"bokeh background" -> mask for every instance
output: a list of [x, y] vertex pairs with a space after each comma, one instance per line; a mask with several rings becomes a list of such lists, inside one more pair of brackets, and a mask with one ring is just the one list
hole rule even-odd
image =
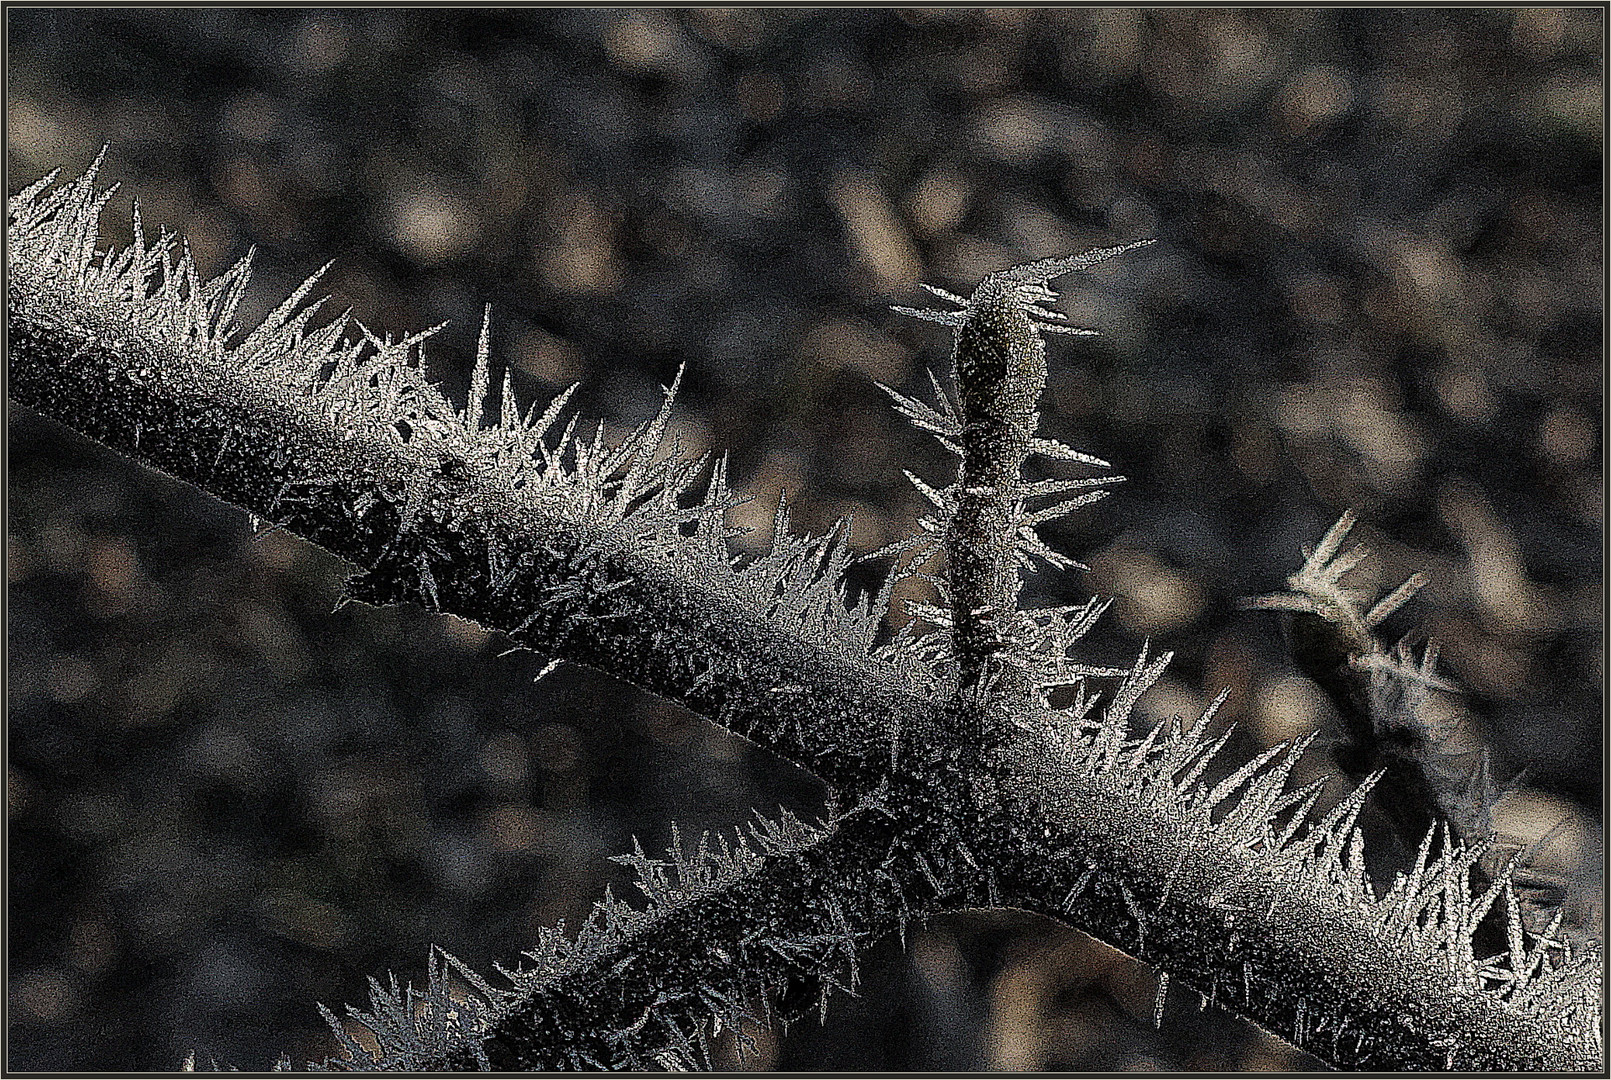
[[[1395, 628], [1434, 635], [1504, 778], [1528, 770], [1500, 807], [1500, 830], [1527, 840], [1555, 830], [1537, 857], [1583, 885], [1574, 920], [1596, 925], [1602, 788], [1603, 10], [1357, 10], [83, 10], [8, 10], [7, 191], [61, 165], [71, 175], [110, 143], [104, 177], [124, 183], [103, 231], [127, 243], [131, 194], [148, 223], [179, 230], [210, 273], [257, 248], [254, 315], [332, 258], [327, 287], [371, 329], [403, 333], [451, 320], [429, 355], [450, 392], [463, 393], [481, 306], [494, 305], [494, 356], [527, 401], [579, 380], [582, 411], [624, 429], [649, 415], [680, 364], [688, 367], [675, 429], [686, 447], [730, 452], [734, 481], [757, 496], [737, 516], [764, 531], [785, 489], [795, 522], [817, 532], [848, 512], [866, 550], [908, 533], [923, 505], [900, 469], [945, 480], [945, 456], [889, 410], [874, 380], [914, 393], [949, 362], [945, 331], [887, 311], [924, 300], [918, 280], [960, 291], [1010, 263], [1152, 236], [1160, 243], [1065, 282], [1064, 311], [1104, 337], [1053, 340], [1045, 431], [1113, 462], [1130, 482], [1052, 537], [1092, 571], [1036, 578], [1035, 602], [1120, 597], [1089, 646], [1095, 661], [1128, 663], [1144, 638], [1179, 655], [1143, 712], [1193, 712], [1223, 686], [1240, 753], [1315, 727], [1335, 733], [1337, 715], [1287, 656], [1276, 617], [1236, 611], [1236, 597], [1274, 590], [1342, 509], [1356, 507], [1377, 557], [1361, 575], [1386, 587], [1419, 568], [1434, 580]], [[8, 1066], [12, 1069], [171, 1069], [191, 1050], [246, 1069], [333, 1052], [313, 1002], [360, 1001], [371, 972], [419, 978], [431, 942], [487, 971], [562, 916], [572, 924], [619, 874], [607, 855], [743, 821], [752, 808], [820, 809], [820, 785], [679, 709], [587, 672], [564, 668], [533, 686], [541, 662], [466, 622], [406, 609], [334, 608], [345, 566], [283, 533], [254, 539], [246, 516], [13, 408], [8, 419]], [[1153, 1031], [1153, 974], [1077, 933], [1010, 912], [938, 920], [868, 956], [861, 995], [814, 1022], [764, 1037], [749, 1066], [789, 1068], [1305, 1069], [1316, 1063], [1180, 992]]]

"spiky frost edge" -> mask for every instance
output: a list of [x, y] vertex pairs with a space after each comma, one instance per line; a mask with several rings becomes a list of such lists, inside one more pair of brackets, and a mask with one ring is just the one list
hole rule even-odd
[[[311, 296], [329, 265], [309, 277], [256, 328], [241, 336], [233, 320], [251, 274], [251, 254], [211, 282], [201, 282], [191, 252], [165, 231], [156, 245], [147, 248], [136, 203], [134, 241], [127, 249], [98, 251], [96, 220], [114, 190], [95, 191], [100, 158], [81, 178], [51, 188], [55, 173], [8, 200], [11, 273], [32, 282], [70, 289], [75, 298], [240, 374], [255, 374], [346, 431], [448, 454], [461, 470], [488, 468], [591, 536], [585, 555], [603, 558], [626, 549], [655, 558], [757, 610], [758, 616], [853, 663], [876, 665], [895, 675], [911, 672], [913, 659], [874, 645], [888, 604], [888, 589], [848, 604], [841, 577], [854, 560], [847, 521], [814, 538], [791, 535], [781, 509], [769, 552], [749, 559], [734, 555], [727, 542], [745, 530], [726, 526], [725, 512], [744, 501], [727, 488], [725, 458], [686, 457], [667, 429], [681, 372], [668, 390], [660, 413], [616, 442], [606, 440], [602, 423], [587, 437], [563, 412], [574, 386], [539, 410], [519, 410], [506, 372], [492, 417], [488, 415], [490, 307], [484, 316], [467, 406], [457, 410], [425, 374], [425, 345], [442, 325], [401, 338], [376, 336], [345, 312], [321, 327], [312, 324], [325, 300]], [[412, 527], [428, 493], [422, 486], [406, 493], [401, 526]]]
[[[732, 1030], [741, 1056], [754, 1049], [750, 1033], [757, 1026], [792, 1018], [773, 1011], [776, 991], [786, 982], [802, 980], [815, 994], [802, 1008], [821, 1016], [832, 993], [853, 993], [859, 980], [858, 958], [867, 941], [923, 912], [923, 908], [891, 907], [863, 882], [844, 877], [850, 863], [871, 874], [885, 892], [900, 893], [883, 850], [893, 840], [866, 802], [843, 816], [814, 827], [785, 812], [775, 821], [760, 817], [732, 835], [704, 833], [690, 850], [675, 830], [665, 858], [650, 858], [634, 840], [634, 853], [614, 860], [631, 868], [647, 905], [639, 909], [608, 894], [574, 935], [561, 925], [545, 930], [517, 969], [498, 967], [497, 986], [442, 950], [432, 950], [425, 989], [371, 980], [371, 1008], [347, 1007], [345, 1021], [323, 1009], [344, 1053], [326, 1067], [386, 1071], [480, 1068], [647, 1069], [710, 1069], [715, 1037]], [[641, 955], [667, 949], [685, 958], [683, 963], [636, 987], [635, 1005], [628, 1002], [619, 978]], [[796, 894], [788, 903], [775, 902], [779, 883]]]
[[[999, 572], [1018, 576], [1042, 562], [1054, 568], [1085, 569], [1079, 563], [1051, 549], [1037, 533], [1037, 526], [1064, 517], [1108, 495], [1107, 486], [1126, 479], [1115, 475], [1027, 482], [1018, 477], [1017, 463], [1011, 466], [1012, 483], [1000, 490], [964, 490], [962, 476], [968, 474], [961, 404], [930, 371], [934, 406], [880, 384], [899, 412], [918, 429], [934, 436], [958, 462], [957, 481], [936, 489], [908, 470], [905, 474], [934, 510], [920, 519], [918, 535], [875, 553], [905, 556], [909, 573], [931, 581], [940, 594], [940, 606], [908, 602], [908, 611], [936, 628], [931, 641], [898, 640], [896, 644], [947, 674], [941, 684], [949, 694], [957, 689], [957, 679], [945, 669], [971, 669], [970, 657], [959, 654], [958, 640], [978, 631], [959, 632], [958, 603], [975, 617], [990, 609], [988, 634], [996, 659], [971, 658], [994, 670], [986, 684], [1001, 690], [1008, 682], [1044, 706], [1052, 691], [1096, 675], [1117, 675], [1123, 672], [1077, 664], [1071, 648], [1094, 621], [1093, 606], [997, 611], [984, 597], [952, 595], [957, 586], [949, 568], [933, 575], [921, 572], [923, 565], [958, 539], [955, 526], [966, 505], [989, 518], [997, 512], [979, 509], [986, 503], [999, 502], [1007, 533], [998, 548], [1006, 563]], [[967, 298], [924, 284], [925, 290], [961, 308], [959, 312], [893, 307], [899, 313], [953, 327], [959, 349], [976, 316], [1004, 301], [1027, 319], [1032, 335], [1026, 346], [1043, 356], [1043, 333], [1052, 331], [1090, 335], [1098, 332], [1061, 325], [1067, 318], [1046, 306], [1058, 298], [1049, 281], [1152, 243], [1144, 241], [1016, 266], [987, 276]], [[1027, 453], [1107, 469], [1110, 463], [1036, 435], [1029, 429]], [[1033, 408], [1012, 424], [1038, 426], [1039, 412]], [[973, 553], [978, 562], [995, 563], [995, 548]], [[1029, 508], [1033, 501], [1063, 497], [1036, 511]], [[976, 461], [970, 476], [994, 471]]]
[[[686, 851], [675, 823], [665, 860], [648, 857], [635, 837], [633, 854], [610, 859], [632, 869], [648, 904], [640, 909], [614, 897], [609, 890], [573, 935], [561, 924], [540, 930], [537, 943], [522, 954], [523, 962], [513, 969], [494, 965], [505, 986], [495, 986], [444, 949], [433, 947], [428, 957], [426, 987], [420, 991], [390, 975], [386, 986], [370, 978], [370, 1008], [346, 1007], [346, 1017], [364, 1031], [358, 1035], [322, 1003], [319, 1007], [345, 1055], [327, 1064], [341, 1068], [383, 1071], [437, 1071], [453, 1058], [468, 1057], [482, 1070], [492, 1068], [482, 1044], [510, 1014], [534, 994], [555, 986], [600, 961], [667, 914], [754, 873], [772, 856], [793, 854], [824, 836], [826, 829], [810, 826], [785, 811], [775, 822], [758, 815], [747, 829], [737, 829], [731, 842], [723, 833], [703, 833], [693, 851]], [[708, 1013], [707, 1032], [665, 1046], [646, 1061], [629, 1055], [627, 1067], [657, 1066], [688, 1071], [702, 1066], [687, 1050], [708, 1046], [708, 1036], [720, 1033], [725, 1012], [730, 1027], [757, 1018], [735, 1014], [744, 1002]], [[564, 1063], [573, 1068], [605, 1068], [612, 1064], [578, 1055]], [[642, 1026], [620, 1033], [624, 1044]]]
[[[1442, 826], [1428, 831], [1414, 864], [1381, 889], [1368, 878], [1358, 817], [1376, 776], [1349, 791], [1318, 819], [1310, 817], [1328, 779], [1289, 789], [1288, 781], [1315, 734], [1273, 746], [1223, 777], [1209, 781], [1212, 764], [1231, 737], [1231, 729], [1210, 742], [1207, 729], [1227, 694], [1223, 693], [1189, 726], [1176, 717], [1155, 723], [1139, 738], [1129, 734], [1131, 707], [1163, 670], [1168, 653], [1149, 663], [1145, 649], [1103, 710], [1083, 686], [1071, 707], [1054, 713], [1038, 744], [1031, 740], [1019, 748], [1020, 775], [1039, 779], [1035, 815], [1085, 834], [1060, 849], [1055, 838], [1040, 853], [1042, 865], [1063, 866], [1056, 875], [1032, 874], [1036, 890], [1012, 897], [1024, 905], [1089, 929], [1108, 928], [1105, 938], [1230, 1008], [1271, 1024], [1256, 999], [1294, 980], [1277, 962], [1263, 968], [1243, 961], [1240, 986], [1220, 973], [1204, 980], [1202, 966], [1181, 961], [1193, 942], [1159, 941], [1160, 929], [1190, 925], [1182, 909], [1196, 907], [1223, 936], [1265, 939], [1264, 956], [1284, 932], [1295, 954], [1308, 944], [1290, 928], [1308, 916], [1358, 932], [1358, 955], [1396, 974], [1390, 984], [1416, 980], [1454, 1015], [1483, 1001], [1494, 1011], [1476, 1015], [1502, 1029], [1506, 1023], [1543, 1024], [1560, 1033], [1559, 1058], [1539, 1058], [1528, 1068], [1562, 1068], [1578, 1054], [1600, 1055], [1603, 946], [1560, 936], [1560, 915], [1536, 933], [1514, 887], [1515, 858], [1493, 876], [1478, 871], [1489, 843], [1464, 843]], [[1359, 1026], [1303, 1008], [1301, 1001], [1276, 1028], [1312, 1053], [1359, 1068], [1404, 1059], [1357, 1057], [1379, 1049]], [[1123, 869], [1135, 837], [1164, 828], [1183, 840], [1172, 866]], [[1093, 841], [1090, 814], [1071, 793], [1084, 789], [1089, 804], [1140, 806], [1146, 824], [1107, 824], [1108, 843]], [[1454, 1040], [1428, 1068], [1505, 1068], [1490, 1046], [1479, 1050]], [[1479, 925], [1494, 910], [1500, 911], [1507, 946], [1495, 955], [1478, 955], [1473, 943]], [[1201, 866], [1216, 862], [1224, 869], [1206, 889]]]

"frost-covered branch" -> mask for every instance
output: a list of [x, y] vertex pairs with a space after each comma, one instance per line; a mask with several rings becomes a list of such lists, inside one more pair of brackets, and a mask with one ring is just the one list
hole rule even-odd
[[1415, 573], [1378, 600], [1372, 592], [1343, 583], [1348, 574], [1370, 556], [1365, 545], [1343, 548], [1356, 516], [1347, 511], [1306, 556], [1302, 567], [1288, 579], [1289, 591], [1243, 600], [1244, 608], [1292, 612], [1295, 659], [1326, 692], [1348, 724], [1350, 772], [1358, 776], [1382, 768], [1391, 797], [1382, 804], [1412, 848], [1435, 822], [1447, 824], [1462, 841], [1473, 845], [1492, 837], [1492, 811], [1501, 793], [1490, 772], [1490, 756], [1453, 685], [1436, 674], [1437, 646], [1429, 641], [1418, 658], [1407, 640], [1388, 647], [1376, 633], [1379, 626], [1408, 602], [1429, 581], [1425, 573]]
[[[1160, 1004], [1171, 986], [1248, 1016], [1335, 1067], [1359, 1069], [1592, 1070], [1604, 1054], [1599, 1029], [1602, 955], [1597, 947], [1579, 951], [1553, 933], [1526, 930], [1509, 873], [1475, 891], [1473, 866], [1484, 850], [1429, 834], [1416, 862], [1383, 893], [1367, 878], [1357, 817], [1372, 784], [1362, 785], [1317, 821], [1308, 818], [1324, 782], [1289, 791], [1285, 780], [1309, 741], [1276, 746], [1214, 785], [1199, 780], [1213, 750], [1177, 721], [1165, 721], [1141, 739], [1073, 739], [1021, 742], [1013, 757], [1018, 816], [1040, 823], [1043, 835], [1014, 831], [1015, 845], [1001, 856], [1003, 901], [1069, 922], [1161, 969]], [[1476, 927], [1492, 910], [1506, 929], [1506, 944], [1491, 955], [1473, 951]]]
[[[1486, 845], [1444, 829], [1436, 861], [1427, 862], [1436, 835], [1426, 830], [1415, 870], [1379, 897], [1366, 874], [1358, 817], [1374, 776], [1317, 822], [1306, 820], [1319, 786], [1288, 794], [1285, 781], [1308, 741], [1273, 748], [1210, 788], [1199, 779], [1224, 740], [1205, 747], [1201, 731], [1161, 725], [1138, 741], [1127, 734], [1130, 708], [1170, 660], [1139, 657], [1097, 719], [1083, 678], [1108, 673], [1081, 667], [1074, 706], [1051, 709], [1050, 691], [1068, 680], [1046, 676], [1044, 643], [1029, 645], [1010, 631], [1052, 613], [1018, 611], [1018, 561], [1029, 562], [1018, 529], [1028, 488], [1018, 475], [1035, 442], [1036, 402], [1046, 377], [1042, 329], [1067, 330], [1033, 320], [1061, 318], [1039, 305], [1055, 299], [1049, 279], [1139, 246], [1132, 245], [1031, 264], [988, 277], [968, 300], [930, 288], [963, 311], [896, 310], [955, 327], [955, 372], [960, 408], [936, 385], [938, 409], [891, 392], [902, 412], [961, 457], [958, 483], [941, 494], [914, 480], [940, 511], [948, 565], [939, 582], [948, 595], [962, 706], [974, 698], [1009, 721], [990, 728], [979, 761], [1001, 795], [990, 882], [1029, 909], [1069, 921], [1161, 967], [1160, 1006], [1172, 975], [1246, 1015], [1258, 1016], [1296, 1044], [1340, 1066], [1403, 1068], [1563, 1068], [1581, 1051], [1598, 1055], [1598, 951], [1577, 954], [1549, 928], [1525, 924], [1511, 864], [1494, 878], [1472, 873]], [[1334, 560], [1350, 521], [1345, 518], [1291, 581], [1305, 608], [1340, 626], [1368, 677], [1375, 712], [1417, 715], [1428, 689], [1443, 685], [1430, 674], [1432, 656], [1418, 667], [1380, 647], [1371, 631], [1425, 583], [1419, 574], [1365, 612], [1338, 580], [1359, 558]], [[1477, 930], [1493, 911], [1510, 949], [1482, 960]], [[980, 806], [990, 804], [991, 785], [977, 781], [967, 790]], [[1089, 622], [1054, 646], [1058, 663]], [[1500, 1002], [1525, 1002], [1531, 1010], [1505, 1010]], [[1561, 1036], [1562, 1027], [1587, 1036], [1578, 1042]], [[1257, 938], [1234, 963], [1228, 954]], [[1042, 832], [1013, 827], [1031, 820]]]
[[[305, 306], [314, 278], [249, 335], [232, 335], [230, 321], [246, 280], [246, 263], [203, 286], [187, 254], [174, 259], [171, 240], [147, 250], [140, 234], [128, 252], [92, 258], [99, 197], [85, 178], [55, 191], [13, 199], [9, 301], [11, 399], [320, 545], [365, 570], [350, 586], [352, 597], [375, 602], [411, 601], [498, 629], [543, 655], [584, 663], [678, 701], [841, 787], [861, 788], [899, 740], [921, 739], [934, 707], [903, 681], [900, 658], [882, 659], [873, 645], [881, 612], [846, 613], [836, 576], [850, 560], [843, 531], [813, 540], [788, 536], [782, 514], [778, 542], [769, 555], [740, 566], [729, 553], [723, 513], [737, 501], [726, 489], [724, 463], [685, 460], [664, 436], [669, 407], [615, 447], [558, 427], [564, 400], [520, 414], [505, 383], [498, 424], [480, 427], [480, 403], [457, 411], [424, 376], [424, 333], [398, 342], [377, 339], [342, 318], [319, 330], [307, 329], [319, 302]], [[485, 340], [477, 377], [486, 385]]]
[[726, 1030], [734, 1031], [742, 1054], [756, 1025], [823, 1015], [832, 990], [855, 991], [860, 954], [867, 945], [951, 901], [925, 886], [910, 891], [901, 884], [915, 848], [876, 804], [868, 804], [819, 830], [786, 816], [775, 823], [761, 819], [733, 837], [705, 835], [693, 846], [675, 838], [665, 858], [649, 858], [641, 850], [617, 860], [633, 868], [648, 905], [641, 909], [608, 896], [574, 937], [560, 928], [547, 931], [516, 971], [502, 971], [496, 987], [450, 957], [434, 966], [424, 991], [375, 987], [371, 1010], [348, 1009], [351, 1016], [376, 1042], [346, 1034], [342, 1067], [385, 1070], [676, 1069], [711, 1068], [712, 1041]]
[[[744, 564], [730, 555], [724, 467], [665, 454], [666, 409], [615, 446], [563, 419], [564, 400], [521, 413], [506, 382], [488, 418], [489, 352], [484, 332], [467, 406], [455, 409], [423, 376], [422, 335], [394, 343], [343, 320], [312, 329], [311, 280], [262, 326], [240, 336], [230, 325], [247, 280], [245, 264], [208, 283], [168, 243], [103, 253], [95, 248], [99, 196], [88, 177], [51, 191], [43, 182], [10, 202], [11, 399], [251, 511], [359, 565], [352, 596], [379, 602], [411, 601], [476, 620], [549, 657], [585, 663], [675, 700], [818, 774], [854, 809], [822, 835], [780, 831], [726, 862], [695, 859], [688, 876], [638, 864], [667, 902], [632, 915], [608, 903], [581, 936], [546, 935], [532, 976], [515, 976], [513, 995], [440, 967], [424, 994], [381, 992], [374, 1023], [398, 1034], [405, 1053], [440, 1054], [453, 1063], [683, 1063], [697, 1036], [752, 1009], [743, 991], [800, 976], [812, 1003], [843, 974], [847, 951], [938, 905], [1027, 906], [1082, 927], [1333, 1062], [1371, 1067], [1596, 1068], [1600, 1062], [1598, 957], [1507, 920], [1508, 947], [1492, 957], [1474, 954], [1472, 928], [1492, 905], [1511, 902], [1508, 876], [1475, 894], [1467, 871], [1480, 850], [1431, 836], [1418, 863], [1382, 896], [1365, 880], [1357, 815], [1364, 787], [1312, 822], [1319, 787], [1285, 790], [1300, 745], [1279, 747], [1210, 785], [1207, 717], [1131, 736], [1131, 707], [1169, 662], [1167, 653], [1116, 672], [1082, 665], [1072, 651], [1104, 605], [1012, 612], [997, 559], [982, 580], [996, 615], [979, 668], [1026, 690], [999, 696], [989, 677], [977, 683], [1003, 721], [988, 744], [966, 738], [959, 644], [942, 607], [918, 612], [940, 631], [876, 640], [890, 590], [847, 609], [838, 582], [850, 559], [842, 531], [811, 541], [778, 529], [771, 553]], [[1045, 553], [1033, 525], [1091, 493], [1085, 480], [1023, 484], [1011, 505], [1013, 559]], [[895, 395], [903, 414], [961, 448], [963, 410]], [[929, 491], [938, 513], [924, 528], [932, 547], [969, 493]], [[1029, 291], [1090, 256], [1025, 267], [1003, 278]], [[1050, 510], [1027, 512], [1024, 498], [1083, 490]], [[968, 331], [972, 311], [926, 316]], [[1030, 449], [1085, 459], [1030, 434]], [[1073, 704], [1052, 708], [1053, 689], [1072, 687]]]
[[1057, 299], [1048, 281], [1153, 242], [1145, 241], [1064, 258], [1045, 260], [987, 276], [967, 299], [928, 285], [925, 289], [961, 307], [960, 312], [896, 307], [900, 313], [956, 327], [952, 376], [958, 398], [953, 404], [936, 382], [939, 411], [890, 391], [902, 412], [936, 436], [959, 458], [957, 481], [940, 493], [911, 478], [933, 500], [942, 517], [933, 527], [948, 559], [940, 584], [949, 603], [949, 631], [958, 673], [958, 692], [964, 699], [1030, 699], [1036, 683], [1013, 659], [1023, 619], [1018, 613], [1021, 573], [1035, 556], [1060, 567], [1077, 565], [1042, 544], [1033, 527], [1101, 498], [1105, 492], [1092, 489], [1033, 514], [1024, 505], [1032, 497], [1064, 494], [1124, 479], [1116, 477], [1028, 484], [1021, 473], [1034, 452], [1105, 468], [1107, 463], [1036, 435], [1039, 401], [1046, 383], [1045, 330], [1083, 335], [1097, 332], [1061, 325], [1066, 316], [1042, 306]]

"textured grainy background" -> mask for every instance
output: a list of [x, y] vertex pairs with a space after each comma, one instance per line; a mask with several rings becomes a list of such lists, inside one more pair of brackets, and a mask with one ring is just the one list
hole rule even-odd
[[[1593, 887], [1600, 829], [1602, 630], [1602, 11], [1244, 11], [66, 11], [9, 11], [7, 190], [112, 146], [105, 170], [215, 272], [257, 246], [257, 313], [330, 258], [329, 288], [371, 328], [401, 333], [452, 319], [431, 357], [443, 382], [462, 392], [480, 306], [495, 305], [495, 362], [513, 366], [523, 399], [581, 380], [583, 411], [624, 426], [646, 417], [679, 364], [689, 366], [677, 428], [686, 446], [729, 450], [749, 523], [767, 526], [779, 490], [814, 532], [848, 511], [868, 549], [907, 532], [921, 506], [899, 469], [943, 478], [944, 458], [889, 411], [872, 380], [915, 391], [948, 354], [944, 331], [890, 315], [922, 279], [960, 291], [1008, 263], [1153, 235], [1160, 244], [1068, 282], [1065, 310], [1106, 337], [1053, 340], [1047, 432], [1113, 461], [1131, 482], [1054, 537], [1094, 571], [1039, 579], [1038, 602], [1119, 593], [1093, 654], [1124, 663], [1145, 636], [1181, 657], [1143, 711], [1189, 711], [1227, 685], [1239, 752], [1336, 719], [1284, 656], [1274, 618], [1235, 613], [1235, 597], [1274, 588], [1341, 509], [1358, 507], [1386, 578], [1426, 567], [1435, 581], [1404, 619], [1439, 638], [1502, 767], [1530, 775], [1501, 808], [1500, 827], [1524, 837], [1567, 823], [1544, 857]], [[283, 535], [250, 541], [246, 517], [14, 409], [9, 423], [9, 1059], [11, 1069], [165, 1069], [193, 1048], [245, 1068], [331, 1052], [311, 1003], [360, 999], [368, 972], [418, 973], [432, 941], [483, 967], [512, 959], [537, 926], [578, 917], [616, 874], [608, 854], [743, 819], [750, 808], [820, 806], [818, 786], [675, 708], [578, 670], [530, 686], [537, 664], [470, 625], [409, 610], [332, 609], [343, 567]], [[1047, 923], [999, 914], [941, 920], [868, 958], [861, 998], [773, 1040], [751, 1064], [790, 1068], [1301, 1069], [1308, 1060], [1181, 993], [1152, 1031], [1153, 977], [1139, 965]], [[127, 200], [117, 201], [105, 233], [127, 241]]]

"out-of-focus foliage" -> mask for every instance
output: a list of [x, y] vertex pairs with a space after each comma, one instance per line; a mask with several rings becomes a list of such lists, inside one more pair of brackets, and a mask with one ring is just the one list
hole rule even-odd
[[[1548, 841], [1541, 853], [1571, 871], [1598, 839], [1601, 626], [1601, 18], [1599, 10], [1233, 11], [83, 11], [9, 11], [8, 164], [17, 180], [83, 167], [110, 141], [108, 171], [140, 192], [145, 220], [185, 232], [208, 275], [258, 245], [259, 273], [241, 315], [251, 321], [332, 255], [330, 286], [367, 326], [403, 335], [451, 318], [435, 375], [464, 387], [482, 303], [513, 325], [503, 350], [524, 400], [580, 379], [583, 410], [638, 424], [680, 363], [689, 365], [675, 431], [685, 447], [732, 450], [732, 486], [761, 496], [736, 514], [766, 535], [779, 490], [812, 532], [853, 511], [853, 545], [868, 551], [906, 534], [928, 507], [901, 474], [944, 475], [945, 454], [889, 410], [875, 379], [911, 396], [944, 358], [931, 333], [886, 314], [920, 279], [953, 288], [1025, 259], [1156, 236], [1147, 257], [1080, 275], [1062, 310], [1104, 337], [1053, 341], [1043, 431], [1110, 461], [1132, 481], [1047, 541], [1094, 572], [1038, 577], [1039, 605], [1112, 592], [1119, 627], [1178, 654], [1138, 711], [1195, 713], [1220, 687], [1249, 747], [1336, 722], [1318, 689], [1285, 662], [1270, 616], [1231, 613], [1232, 598], [1277, 587], [1298, 550], [1349, 505], [1376, 526], [1378, 586], [1426, 569], [1432, 581], [1389, 636], [1419, 624], [1435, 636], [1506, 771], [1531, 775], [1500, 807], [1500, 830]], [[8, 490], [11, 1068], [170, 1068], [193, 1046], [244, 1067], [331, 1052], [311, 1000], [356, 1000], [364, 972], [416, 965], [435, 941], [484, 971], [601, 892], [608, 853], [663, 843], [666, 825], [727, 826], [776, 801], [815, 811], [814, 786], [663, 704], [566, 668], [529, 687], [541, 664], [450, 618], [332, 605], [342, 567], [274, 533], [251, 542], [245, 518], [29, 418], [12, 417]], [[867, 992], [818, 1029], [764, 1042], [759, 1064], [782, 1067], [1269, 1068], [1297, 1063], [1263, 1036], [1174, 1002], [1154, 1034], [1150, 973], [1047, 926], [997, 916], [939, 921], [862, 970]], [[1093, 632], [1090, 661], [1128, 666], [1137, 642]]]

